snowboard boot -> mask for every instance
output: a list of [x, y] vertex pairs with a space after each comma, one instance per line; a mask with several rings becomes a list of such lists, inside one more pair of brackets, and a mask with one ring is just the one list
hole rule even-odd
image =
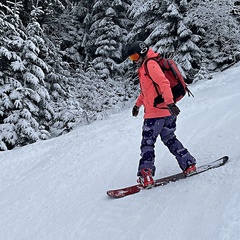
[[154, 181], [152, 175], [152, 171], [150, 169], [144, 168], [146, 169], [142, 169], [140, 172], [141, 176], [138, 178], [137, 182], [141, 184], [143, 188], [149, 189], [153, 187], [154, 185]]
[[195, 164], [193, 164], [189, 166], [188, 165], [187, 169], [186, 169], [183, 171], [184, 175], [188, 176], [196, 172], [196, 168]]

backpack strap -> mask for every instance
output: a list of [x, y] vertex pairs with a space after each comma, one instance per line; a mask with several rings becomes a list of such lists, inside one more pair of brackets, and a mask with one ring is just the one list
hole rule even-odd
[[194, 97], [193, 93], [191, 92], [187, 86], [186, 85], [186, 90], [189, 98], [190, 96]]
[[152, 78], [149, 73], [147, 66], [147, 63], [149, 60], [153, 60], [157, 62], [161, 69], [162, 69], [158, 62], [158, 58], [160, 58], [160, 54], [158, 57], [152, 58], [148, 58], [144, 63], [144, 67], [146, 74], [152, 81], [157, 94], [157, 96], [154, 100], [154, 102], [153, 106], [157, 108], [157, 104], [158, 104], [164, 101], [164, 100], [162, 96], [159, 92], [157, 87], [158, 85]]
[[158, 90], [157, 86], [157, 82], [156, 84], [153, 79], [152, 79], [150, 75], [147, 67], [147, 63], [149, 60], [153, 60], [157, 62], [159, 66], [160, 66], [158, 62], [158, 58], [161, 56], [159, 55], [158, 57], [150, 58], [147, 59], [144, 63], [144, 67], [146, 74], [152, 81], [156, 91], [159, 97], [161, 95]]

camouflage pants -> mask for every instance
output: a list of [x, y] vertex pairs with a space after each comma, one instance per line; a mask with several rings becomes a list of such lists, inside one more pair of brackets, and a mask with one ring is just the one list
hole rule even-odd
[[172, 116], [168, 116], [170, 117], [145, 119], [143, 125], [142, 133], [141, 152], [141, 158], [139, 162], [138, 177], [140, 174], [140, 170], [144, 168], [148, 168], [152, 170], [154, 176], [156, 168], [154, 164], [155, 158], [155, 152], [154, 150], [156, 141], [158, 136], [160, 136], [163, 143], [167, 146], [169, 150], [176, 158], [179, 165], [182, 170], [184, 170], [190, 165], [197, 162], [194, 158], [176, 137], [174, 133], [176, 129], [176, 117]]

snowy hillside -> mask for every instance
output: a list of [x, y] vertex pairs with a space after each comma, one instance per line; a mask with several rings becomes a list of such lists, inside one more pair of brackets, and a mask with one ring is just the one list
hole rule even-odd
[[[47, 141], [42, 141], [17, 149], [0, 153], [0, 240], [141, 240], [145, 239], [158, 240], [239, 240], [240, 234], [240, 143], [239, 139], [240, 129], [240, 80], [240, 63], [223, 72], [215, 75], [213, 80], [198, 83], [190, 87], [195, 96], [194, 98], [184, 98], [179, 104], [181, 111], [178, 121], [177, 136], [197, 159], [199, 165], [216, 159], [224, 155], [229, 155], [230, 161], [223, 167], [209, 171], [194, 177], [151, 190], [146, 190], [134, 195], [122, 199], [114, 200], [108, 198], [106, 194], [107, 190], [131, 185], [135, 183], [138, 163], [143, 111], [137, 119], [132, 117], [130, 108], [119, 114], [114, 115], [103, 121], [96, 122], [88, 126], [80, 127], [67, 135]], [[159, 139], [156, 148], [156, 177], [166, 176], [180, 171], [175, 159], [167, 151]]]

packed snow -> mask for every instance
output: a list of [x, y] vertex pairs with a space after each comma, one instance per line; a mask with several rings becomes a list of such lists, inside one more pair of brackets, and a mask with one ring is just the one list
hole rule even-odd
[[[189, 87], [196, 97], [186, 97], [177, 104], [181, 110], [178, 120], [177, 136], [196, 159], [199, 166], [227, 155], [231, 158], [226, 165], [189, 178], [165, 186], [143, 191], [137, 194], [116, 200], [108, 197], [105, 191], [135, 184], [140, 150], [141, 132], [143, 117], [143, 108], [138, 117], [131, 117], [132, 102], [123, 112], [109, 116], [107, 119], [82, 126], [67, 134], [51, 140], [41, 141], [31, 145], [0, 153], [0, 240], [7, 240], [141, 240], [145, 239], [158, 240], [240, 240], [240, 143], [239, 139], [240, 129], [239, 121], [240, 117], [240, 63], [222, 72], [216, 73], [212, 80], [200, 81]], [[180, 171], [176, 161], [159, 139], [156, 145], [156, 178], [163, 177]]]

